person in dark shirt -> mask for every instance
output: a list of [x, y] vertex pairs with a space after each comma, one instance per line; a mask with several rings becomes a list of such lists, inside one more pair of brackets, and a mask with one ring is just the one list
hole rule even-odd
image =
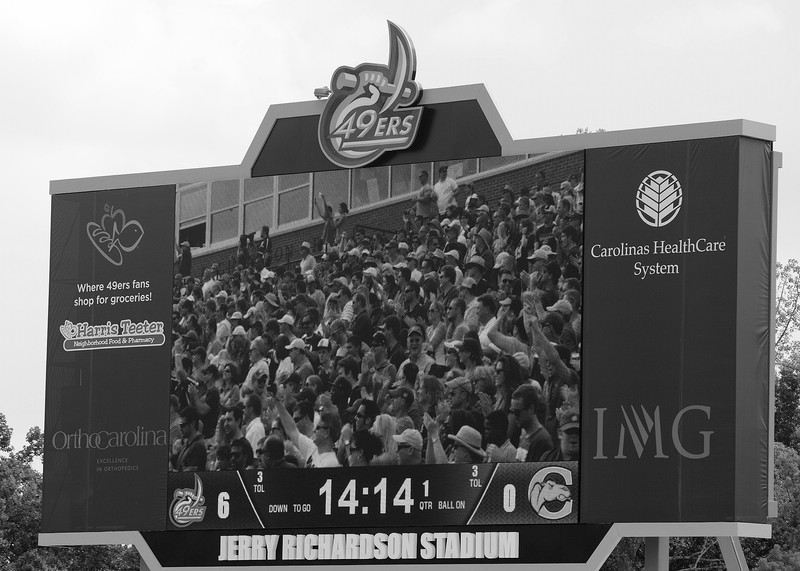
[[509, 414], [515, 416], [518, 426], [522, 429], [517, 450], [517, 461], [538, 461], [553, 445], [552, 440], [547, 430], [540, 422], [536, 413], [541, 404], [539, 393], [534, 386], [527, 384], [517, 388], [512, 395]]
[[372, 323], [366, 309], [367, 302], [363, 293], [359, 292], [353, 296], [353, 306], [354, 318], [351, 330], [353, 334], [357, 335], [362, 340], [370, 340], [374, 334]]
[[176, 471], [202, 471], [206, 469], [207, 453], [203, 436], [199, 431], [199, 421], [200, 417], [197, 410], [192, 407], [187, 407], [181, 410], [179, 424], [182, 438], [173, 443], [172, 466]]
[[561, 413], [559, 419], [558, 440], [559, 444], [541, 456], [541, 461], [545, 462], [566, 461], [577, 461], [579, 457], [580, 416], [578, 412], [573, 410], [566, 410]]

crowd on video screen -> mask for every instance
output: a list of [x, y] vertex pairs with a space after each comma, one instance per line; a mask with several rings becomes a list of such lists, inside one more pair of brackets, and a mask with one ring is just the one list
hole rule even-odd
[[546, 170], [537, 171], [532, 185], [521, 188], [503, 186], [499, 201], [489, 202], [469, 184], [458, 185], [443, 165], [434, 177], [422, 170], [412, 205], [395, 231], [365, 232], [351, 222], [346, 204], [332, 205], [320, 194], [314, 204], [323, 222], [320, 241], [301, 245], [299, 262], [278, 266], [272, 263], [272, 242], [267, 225], [257, 235], [241, 236], [236, 265], [224, 274], [216, 263], [192, 272], [191, 249], [186, 241], [179, 245], [173, 292], [169, 465], [172, 471], [193, 471], [496, 462], [575, 461], [579, 460], [583, 197], [583, 175], [579, 171], [563, 181], [548, 182]]

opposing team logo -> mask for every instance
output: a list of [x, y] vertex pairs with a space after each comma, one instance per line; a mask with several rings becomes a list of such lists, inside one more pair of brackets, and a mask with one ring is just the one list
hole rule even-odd
[[334, 72], [331, 82], [332, 92], [320, 117], [318, 136], [321, 149], [329, 160], [340, 167], [355, 168], [369, 164], [388, 150], [401, 150], [409, 147], [413, 142], [419, 127], [422, 107], [410, 107], [418, 101], [422, 90], [420, 85], [414, 80], [416, 72], [416, 54], [410, 39], [404, 29], [389, 21], [390, 53], [388, 66], [374, 63], [364, 63], [354, 68], [341, 66]]
[[186, 527], [193, 523], [197, 523], [202, 521], [206, 512], [205, 499], [203, 495], [203, 487], [201, 479], [195, 474], [195, 485], [194, 489], [188, 489], [184, 488], [175, 490], [173, 500], [170, 506], [169, 514], [170, 520], [176, 527]]
[[568, 469], [556, 466], [552, 466], [539, 470], [533, 477], [529, 485], [528, 496], [531, 505], [536, 513], [543, 518], [551, 520], [556, 520], [564, 518], [572, 512], [573, 503], [571, 491], [568, 486], [572, 485], [572, 472]]
[[105, 204], [104, 209], [105, 213], [99, 223], [91, 222], [86, 227], [88, 237], [95, 248], [110, 262], [116, 266], [121, 266], [123, 262], [123, 253], [131, 252], [138, 246], [144, 234], [144, 230], [139, 222], [135, 220], [127, 221], [124, 211]]
[[658, 170], [647, 175], [640, 184], [636, 196], [636, 208], [641, 219], [651, 227], [661, 227], [665, 226], [675, 219], [681, 207], [683, 194], [681, 185], [676, 176], [666, 170]]

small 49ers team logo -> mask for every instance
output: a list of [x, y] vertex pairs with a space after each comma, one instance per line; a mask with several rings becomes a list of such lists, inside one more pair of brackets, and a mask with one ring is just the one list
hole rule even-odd
[[414, 80], [416, 72], [416, 54], [410, 38], [402, 28], [389, 21], [390, 53], [388, 66], [374, 63], [364, 63], [354, 68], [344, 66], [337, 69], [332, 76], [331, 85], [332, 92], [320, 117], [318, 135], [321, 148], [328, 159], [339, 167], [354, 168], [363, 166], [375, 160], [387, 150], [401, 150], [409, 147], [413, 142], [420, 124], [422, 107], [410, 107], [418, 101], [422, 90], [420, 85]]
[[201, 522], [204, 518], [206, 509], [202, 482], [197, 474], [194, 474], [195, 484], [194, 489], [176, 489], [174, 495], [169, 512], [170, 521], [177, 527], [186, 527], [193, 523]]

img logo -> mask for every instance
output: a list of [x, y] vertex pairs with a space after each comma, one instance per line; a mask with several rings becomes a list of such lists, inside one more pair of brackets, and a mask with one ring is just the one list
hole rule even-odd
[[90, 222], [86, 228], [87, 234], [94, 247], [110, 262], [116, 266], [121, 266], [123, 262], [123, 252], [131, 252], [138, 246], [144, 234], [144, 230], [139, 222], [135, 220], [126, 220], [125, 212], [107, 204], [103, 206], [105, 213], [99, 222]]
[[681, 207], [683, 194], [681, 184], [673, 174], [664, 170], [659, 170], [651, 173], [645, 177], [639, 185], [636, 195], [636, 207], [640, 218], [648, 225], [654, 227], [663, 227], [670, 223], [677, 215]]
[[195, 484], [194, 489], [188, 489], [184, 488], [175, 490], [173, 499], [170, 506], [169, 515], [170, 521], [177, 527], [186, 527], [193, 523], [201, 522], [204, 518], [206, 509], [202, 482], [197, 474], [194, 474]]
[[572, 484], [572, 472], [567, 468], [556, 466], [549, 466], [536, 472], [530, 482], [528, 492], [528, 498], [534, 510], [540, 517], [551, 520], [556, 520], [564, 518], [572, 512], [573, 502], [571, 492], [569, 488]]
[[422, 107], [410, 107], [418, 101], [422, 91], [420, 85], [414, 81], [416, 70], [416, 57], [413, 45], [407, 33], [394, 23], [389, 22], [390, 52], [388, 65], [364, 63], [355, 68], [341, 67], [334, 72], [331, 82], [332, 92], [320, 117], [318, 136], [321, 149], [329, 160], [340, 167], [357, 168], [372, 162], [388, 150], [401, 150], [409, 147], [413, 142], [419, 127]]

